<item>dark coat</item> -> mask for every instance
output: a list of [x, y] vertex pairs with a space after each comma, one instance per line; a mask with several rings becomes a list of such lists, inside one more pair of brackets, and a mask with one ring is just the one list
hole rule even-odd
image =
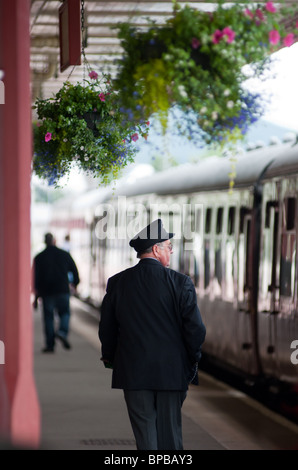
[[36, 293], [41, 297], [51, 295], [53, 295], [70, 292], [69, 287], [68, 273], [71, 272], [73, 276], [73, 283], [76, 287], [79, 283], [79, 274], [75, 262], [69, 253], [53, 245], [48, 247], [34, 258], [34, 285]]
[[187, 390], [191, 368], [201, 358], [201, 346], [204, 341], [206, 331], [197, 304], [196, 293], [191, 279], [187, 276], [165, 267], [157, 260], [147, 258], [142, 260], [135, 266], [119, 273], [109, 279], [107, 286], [107, 292], [103, 300], [99, 328], [99, 337], [102, 344], [102, 353], [103, 359], [110, 361], [113, 365], [112, 387], [131, 390]]

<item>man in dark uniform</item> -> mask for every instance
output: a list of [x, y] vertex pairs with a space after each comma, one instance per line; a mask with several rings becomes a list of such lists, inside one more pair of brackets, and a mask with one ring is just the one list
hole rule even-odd
[[197, 379], [197, 365], [201, 356], [201, 347], [204, 341], [206, 331], [197, 304], [195, 288], [189, 277], [168, 268], [172, 251], [170, 240], [174, 234], [165, 232], [160, 218], [150, 224], [130, 241], [130, 246], [134, 248], [140, 261], [137, 265], [115, 275], [108, 280], [106, 295], [103, 300], [99, 328], [99, 336], [102, 346], [102, 359], [105, 365], [113, 368], [112, 388], [123, 389], [127, 407], [138, 450], [183, 450], [181, 409], [190, 381]]
[[[60, 339], [65, 349], [70, 349], [71, 347], [67, 337], [69, 332], [70, 304], [69, 274], [71, 274], [74, 291], [79, 283], [79, 274], [75, 262], [69, 253], [55, 246], [55, 238], [50, 232], [45, 235], [46, 249], [37, 255], [34, 259], [34, 267], [35, 307], [38, 297], [41, 297], [43, 302], [44, 328], [45, 333], [46, 345], [42, 352], [49, 353], [54, 352], [55, 342], [55, 337]], [[54, 321], [54, 317], [56, 310], [58, 314], [60, 323], [58, 331], [55, 334]]]

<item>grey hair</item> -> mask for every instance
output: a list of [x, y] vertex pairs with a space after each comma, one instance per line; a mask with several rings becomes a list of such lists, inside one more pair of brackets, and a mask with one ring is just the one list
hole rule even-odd
[[156, 245], [160, 247], [161, 247], [165, 246], [162, 244], [165, 242], [160, 242], [156, 243], [152, 246], [148, 248], [147, 249], [137, 253], [137, 258], [140, 258], [142, 254], [147, 254], [151, 253], [154, 245]]

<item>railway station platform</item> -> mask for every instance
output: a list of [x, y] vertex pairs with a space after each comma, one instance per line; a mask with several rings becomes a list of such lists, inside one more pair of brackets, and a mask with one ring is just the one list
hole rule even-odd
[[[71, 331], [69, 338], [72, 348], [66, 351], [60, 342], [56, 346], [55, 354], [46, 354], [41, 352], [44, 345], [41, 310], [33, 311], [35, 331], [34, 358], [35, 377], [41, 412], [41, 450], [102, 450], [111, 452], [130, 451], [137, 450], [127, 413], [122, 391], [111, 389], [111, 370], [104, 368], [100, 360], [100, 344], [97, 336], [98, 320], [95, 312], [77, 299], [73, 297], [72, 302]], [[200, 387], [191, 386], [183, 408], [183, 421], [184, 451], [210, 450], [298, 450], [298, 426], [268, 410], [241, 392], [233, 389], [200, 371]]]

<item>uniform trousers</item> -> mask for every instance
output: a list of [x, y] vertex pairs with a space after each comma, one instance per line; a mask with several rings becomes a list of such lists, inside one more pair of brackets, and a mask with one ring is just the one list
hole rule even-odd
[[186, 397], [186, 392], [178, 391], [129, 390], [124, 390], [124, 394], [129, 416], [136, 442], [137, 450], [183, 450], [182, 431], [182, 421], [181, 410], [183, 402]]

